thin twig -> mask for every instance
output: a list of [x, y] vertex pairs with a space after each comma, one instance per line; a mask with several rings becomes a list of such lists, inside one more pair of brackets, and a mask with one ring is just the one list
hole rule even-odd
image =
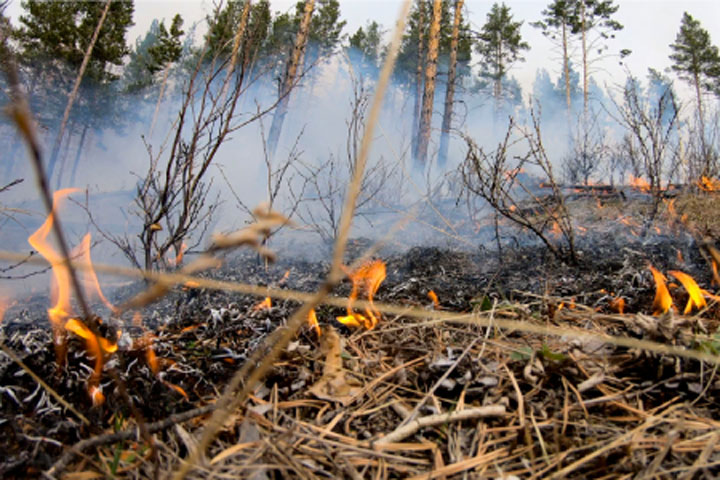
[[486, 417], [493, 417], [505, 415], [507, 409], [502, 405], [489, 405], [486, 406], [441, 414], [436, 414], [418, 418], [398, 428], [375, 442], [375, 445], [380, 445], [402, 441], [422, 428], [435, 426], [447, 423]]

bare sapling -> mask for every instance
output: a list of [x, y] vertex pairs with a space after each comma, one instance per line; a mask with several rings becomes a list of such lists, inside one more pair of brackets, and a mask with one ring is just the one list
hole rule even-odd
[[[353, 92], [350, 102], [351, 110], [349, 118], [346, 122], [347, 128], [345, 151], [343, 155], [330, 154], [326, 161], [316, 164], [300, 161], [296, 163], [297, 174], [302, 186], [301, 192], [294, 183], [291, 195], [294, 200], [293, 204], [298, 206], [296, 216], [323, 240], [329, 246], [336, 240], [339, 230], [343, 203], [350, 179], [354, 176], [362, 138], [365, 132], [366, 113], [370, 97], [363, 82], [352, 76]], [[395, 171], [381, 158], [368, 166], [362, 177], [360, 194], [356, 206], [355, 215], [370, 222], [369, 216], [363, 211], [380, 200], [387, 182], [394, 176]]]
[[[573, 222], [560, 186], [556, 180], [552, 164], [546, 153], [542, 138], [539, 117], [531, 107], [531, 126], [519, 126], [511, 117], [505, 136], [494, 151], [488, 153], [471, 138], [465, 137], [468, 148], [466, 158], [460, 168], [464, 189], [469, 196], [482, 198], [493, 208], [498, 215], [536, 236], [556, 258], [571, 263], [577, 263]], [[533, 170], [544, 177], [541, 183], [543, 194], [537, 193], [539, 189], [523, 179], [525, 170]], [[519, 150], [520, 154], [512, 154], [510, 150]]]
[[649, 185], [649, 192], [652, 198], [650, 210], [645, 217], [644, 233], [648, 232], [660, 209], [667, 186], [671, 183], [679, 165], [678, 104], [671, 88], [667, 88], [654, 98], [643, 98], [636, 80], [631, 78], [623, 92], [623, 102], [615, 105], [619, 115], [619, 122], [626, 128], [627, 132], [621, 147], [629, 161], [636, 175], [646, 178]]

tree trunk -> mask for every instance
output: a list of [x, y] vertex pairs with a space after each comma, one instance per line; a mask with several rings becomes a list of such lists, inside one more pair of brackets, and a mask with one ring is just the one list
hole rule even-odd
[[494, 82], [493, 96], [495, 100], [495, 113], [494, 118], [497, 119], [500, 110], [502, 91], [502, 78], [503, 74], [502, 55], [502, 40], [500, 37], [500, 32], [496, 32], [496, 42], [497, 46], [495, 70], [496, 74]]
[[567, 31], [567, 26], [564, 20], [563, 22], [562, 27], [562, 39], [563, 59], [563, 63], [565, 86], [566, 102], [568, 118], [570, 118], [571, 110], [571, 95], [569, 73], [570, 75], [569, 60], [568, 48]]
[[94, 48], [96, 42], [111, 5], [112, 1], [108, 0], [102, 13], [84, 56], [72, 90], [69, 96], [61, 122], [59, 130], [46, 172], [46, 176], [48, 180], [52, 178], [54, 168], [57, 161], [64, 133], [69, 117], [70, 113], [78, 93], [80, 85]]
[[429, 37], [427, 57], [427, 65], [425, 71], [425, 79], [422, 110], [420, 121], [418, 144], [416, 159], [416, 165], [424, 167], [427, 160], [427, 155], [431, 126], [434, 99], [439, 43], [439, 35], [442, 5], [442, 0], [433, 0], [433, 14]]
[[584, 121], [587, 120], [588, 106], [588, 84], [589, 78], [587, 54], [587, 43], [586, 20], [585, 0], [581, 0], [581, 22], [582, 44], [583, 77], [583, 103]]
[[70, 184], [71, 186], [75, 185], [77, 169], [83, 152], [83, 147], [85, 143], [86, 137], [89, 127], [90, 126], [86, 123], [83, 128], [82, 132], [77, 149], [75, 158], [73, 164], [72, 171], [70, 179]]
[[462, 11], [464, 0], [456, 0], [455, 5], [454, 20], [451, 40], [449, 64], [443, 119], [442, 123], [438, 162], [440, 166], [444, 166], [447, 160], [447, 156], [449, 147], [449, 135], [452, 121], [455, 87], [455, 83], [457, 72], [457, 54], [459, 38], [459, 33]]
[[314, 8], [314, 0], [306, 0], [304, 14], [298, 31], [293, 49], [288, 62], [286, 72], [279, 92], [280, 96], [279, 103], [275, 111], [268, 138], [268, 150], [270, 157], [274, 156], [279, 140], [283, 122], [288, 110], [290, 92], [294, 87], [296, 82], [297, 70], [304, 58], [304, 53], [306, 48], [310, 24]]
[[698, 124], [700, 140], [702, 166], [703, 170], [700, 175], [707, 176], [711, 176], [710, 167], [710, 160], [705, 137], [705, 127], [704, 110], [702, 100], [702, 95], [700, 87], [700, 80], [698, 74], [693, 74], [693, 80], [698, 106]]
[[424, 49], [425, 11], [426, 0], [419, 0], [418, 5], [419, 10], [418, 31], [418, 51], [415, 86], [415, 100], [413, 113], [412, 134], [412, 149], [413, 157], [417, 157], [417, 152], [419, 133], [420, 117], [422, 106], [421, 102], [423, 91], [423, 69], [425, 53]]

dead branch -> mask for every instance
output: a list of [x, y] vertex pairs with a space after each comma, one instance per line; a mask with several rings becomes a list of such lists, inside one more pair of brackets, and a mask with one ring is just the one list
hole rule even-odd
[[412, 435], [422, 428], [435, 426], [460, 421], [480, 418], [500, 416], [505, 415], [506, 411], [505, 407], [501, 405], [490, 405], [488, 406], [480, 407], [440, 414], [431, 415], [418, 418], [397, 429], [385, 436], [374, 442], [375, 445], [380, 445], [399, 442]]

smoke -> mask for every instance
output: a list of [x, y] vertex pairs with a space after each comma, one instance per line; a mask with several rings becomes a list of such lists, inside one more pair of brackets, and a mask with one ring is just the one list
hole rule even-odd
[[[249, 211], [258, 204], [272, 200], [275, 208], [293, 216], [300, 227], [282, 232], [276, 241], [327, 245], [332, 237], [332, 222], [339, 218], [344, 190], [352, 171], [354, 144], [362, 136], [363, 106], [371, 98], [378, 69], [355, 54], [342, 51], [316, 64], [303, 76], [290, 98], [289, 108], [275, 157], [269, 158], [264, 143], [272, 121], [272, 112], [252, 122], [252, 116], [277, 102], [278, 80], [260, 64], [247, 76], [235, 126], [249, 122], [231, 133], [218, 152], [206, 181], [212, 186], [208, 200], [221, 202], [210, 229], [223, 232], [239, 228], [251, 219]], [[574, 127], [582, 107], [581, 95], [575, 90], [569, 122], [563, 89], [544, 71], [538, 71], [531, 101], [511, 78], [506, 83], [507, 96], [498, 103], [488, 95], [487, 89], [469, 76], [461, 78], [457, 90], [448, 160], [442, 167], [436, 162], [445, 93], [442, 70], [436, 94], [428, 165], [417, 166], [411, 156], [414, 91], [399, 75], [387, 94], [371, 152], [366, 189], [352, 235], [378, 240], [395, 227], [398, 231], [389, 243], [400, 248], [426, 243], [469, 247], [479, 245], [491, 239], [468, 222], [457, 170], [467, 151], [464, 135], [491, 152], [505, 135], [510, 116], [520, 125], [529, 123], [529, 100], [540, 117], [547, 151], [560, 172], [573, 145]], [[146, 175], [151, 158], [165, 159], [177, 126], [178, 115], [187, 81], [187, 70], [178, 68], [171, 75], [161, 103], [157, 87], [134, 94], [117, 92], [107, 113], [77, 109], [70, 122], [75, 124], [61, 148], [59, 168], [53, 186], [86, 188], [87, 204], [95, 225], [81, 209], [62, 213], [75, 236], [90, 230], [99, 241], [98, 229], [133, 238], [142, 227], [134, 200], [139, 180]], [[27, 180], [10, 193], [0, 193], [0, 202], [21, 212], [4, 221], [3, 236], [12, 240], [7, 247], [23, 252], [27, 235], [44, 217], [23, 148], [9, 124], [0, 124], [0, 140], [7, 163], [1, 177], [6, 182], [18, 177]], [[596, 86], [592, 95], [594, 112], [604, 139], [612, 136], [602, 90]], [[95, 256], [101, 261], [122, 262], [122, 256], [105, 240]], [[51, 146], [55, 133], [51, 122], [38, 127], [45, 144]], [[84, 95], [108, 95], [106, 89]], [[150, 133], [156, 108], [160, 112]], [[592, 180], [602, 181], [600, 170]]]

